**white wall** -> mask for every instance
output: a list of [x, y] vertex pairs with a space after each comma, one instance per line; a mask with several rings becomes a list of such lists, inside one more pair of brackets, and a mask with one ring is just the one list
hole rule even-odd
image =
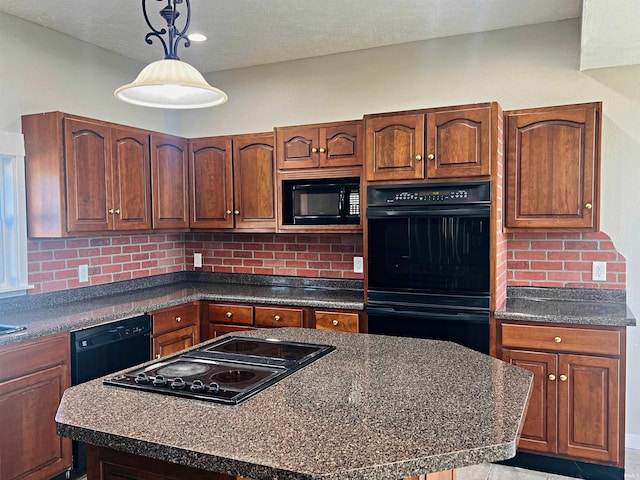
[[[602, 100], [604, 105], [601, 226], [627, 260], [628, 303], [635, 314], [640, 315], [640, 219], [634, 196], [640, 172], [640, 65], [584, 72], [579, 72], [580, 25], [578, 19], [494, 32], [448, 38], [224, 72], [207, 75], [211, 83], [229, 94], [229, 103], [212, 109], [168, 114], [120, 103], [111, 96], [115, 88], [130, 81], [143, 66], [136, 63], [0, 13], [0, 41], [3, 51], [0, 61], [0, 130], [19, 131], [20, 114], [57, 110], [183, 135], [188, 137], [266, 131], [278, 126], [360, 118], [367, 113], [492, 101], [498, 101], [506, 109], [511, 109]], [[628, 446], [640, 447], [640, 333], [635, 327], [628, 330], [627, 421]]]

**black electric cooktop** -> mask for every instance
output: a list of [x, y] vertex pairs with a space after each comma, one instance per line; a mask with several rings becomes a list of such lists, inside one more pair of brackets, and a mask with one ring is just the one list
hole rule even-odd
[[135, 368], [120, 375], [102, 380], [104, 384], [170, 395], [228, 404], [238, 404], [334, 350], [334, 346], [235, 336], [230, 336], [208, 345], [165, 360], [160, 360], [148, 366]]

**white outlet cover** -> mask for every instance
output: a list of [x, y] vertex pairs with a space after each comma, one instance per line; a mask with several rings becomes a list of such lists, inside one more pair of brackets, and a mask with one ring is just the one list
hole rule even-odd
[[607, 271], [607, 266], [606, 262], [596, 262], [598, 261], [592, 263], [592, 281], [606, 281]]
[[194, 253], [194, 267], [198, 268], [202, 267], [202, 254], [200, 253]]
[[88, 282], [88, 265], [84, 264], [86, 265], [79, 265], [78, 270], [78, 276], [79, 282], [83, 283]]
[[354, 273], [363, 273], [363, 257], [359, 257], [357, 256], [353, 258], [353, 269]]

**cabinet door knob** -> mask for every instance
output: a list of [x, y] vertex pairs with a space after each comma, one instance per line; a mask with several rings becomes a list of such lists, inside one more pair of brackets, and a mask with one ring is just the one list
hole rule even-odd
[[585, 209], [590, 210], [592, 209], [592, 205], [591, 203], [587, 203], [586, 205], [585, 203]]
[[318, 151], [320, 152], [318, 153], [324, 153], [326, 152], [325, 148], [320, 147]]
[[233, 212], [230, 210], [226, 210], [226, 214], [229, 215]]
[[156, 360], [157, 359], [161, 358], [161, 356], [159, 353], [155, 355]]
[[568, 379], [567, 375], [562, 374], [561, 376], [560, 374], [560, 380], [564, 382], [565, 381], [567, 381], [567, 377]]
[[235, 215], [239, 215], [240, 213], [240, 211], [239, 210], [235, 210], [234, 213]]
[[279, 315], [275, 315], [274, 318], [275, 321], [280, 321], [281, 317]]
[[181, 322], [182, 318], [179, 316], [176, 317], [176, 322]]
[[435, 155], [434, 154], [430, 154], [426, 157], [430, 160], [434, 160], [435, 159]]
[[318, 151], [318, 149], [314, 147], [311, 149], [312, 153], [317, 153]]
[[337, 326], [339, 323], [339, 321], [335, 319], [333, 320], [331, 321], [333, 322], [331, 322], [333, 326]]
[[422, 156], [420, 155], [416, 155], [415, 157], [416, 161], [420, 161], [422, 160]]
[[116, 209], [115, 212], [116, 215], [120, 215], [120, 209]]
[[549, 374], [548, 378], [549, 378], [550, 381], [554, 381], [556, 380], [556, 376], [553, 374]]
[[561, 343], [562, 340], [560, 336], [556, 336], [554, 339], [554, 342], [557, 343]]
[[233, 314], [231, 313], [233, 312], [226, 312], [226, 316], [227, 318], [231, 318]]
[[109, 209], [108, 212], [110, 214], [114, 214], [115, 210], [114, 212], [114, 209]]

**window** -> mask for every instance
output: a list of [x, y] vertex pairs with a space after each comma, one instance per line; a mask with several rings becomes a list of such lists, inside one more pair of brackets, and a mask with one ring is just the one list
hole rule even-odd
[[25, 183], [24, 146], [22, 134], [0, 132], [0, 297], [23, 294], [29, 288], [27, 284], [27, 249], [26, 226]]

